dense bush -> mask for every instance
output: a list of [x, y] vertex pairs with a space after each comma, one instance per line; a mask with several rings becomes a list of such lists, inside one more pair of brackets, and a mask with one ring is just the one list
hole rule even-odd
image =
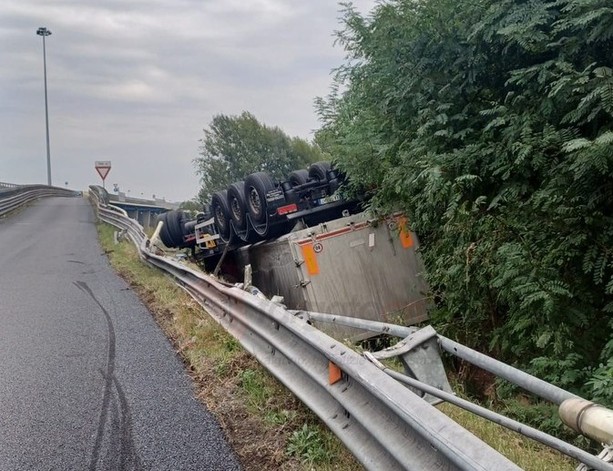
[[331, 95], [316, 102], [322, 123], [316, 142], [336, 158], [355, 186], [373, 191], [372, 206], [377, 210], [403, 209], [421, 238], [425, 263], [437, 308], [434, 318], [438, 328], [462, 341], [528, 369], [546, 379], [587, 396], [613, 404], [613, 204], [613, 8], [608, 0], [391, 0], [379, 4], [367, 18], [345, 4], [339, 41], [347, 49], [347, 62], [338, 69]]

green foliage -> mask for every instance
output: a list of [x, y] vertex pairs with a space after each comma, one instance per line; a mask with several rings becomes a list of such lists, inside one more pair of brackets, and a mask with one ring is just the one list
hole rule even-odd
[[272, 425], [277, 426], [282, 426], [286, 424], [290, 423], [297, 418], [297, 414], [295, 410], [281, 409], [283, 410], [269, 410], [265, 412], [265, 418], [266, 422]]
[[246, 395], [248, 405], [257, 410], [264, 410], [268, 398], [271, 394], [270, 388], [261, 372], [251, 369], [245, 369], [240, 374], [240, 384]]
[[206, 203], [214, 192], [225, 188], [233, 182], [243, 180], [247, 175], [259, 171], [267, 171], [277, 178], [281, 178], [294, 170], [303, 168], [318, 160], [322, 160], [322, 154], [318, 147], [298, 137], [291, 138], [278, 127], [269, 127], [261, 123], [250, 113], [244, 112], [238, 116], [216, 115], [204, 133], [204, 137], [201, 141], [200, 156], [194, 160], [202, 185], [198, 198], [201, 203]]
[[592, 394], [590, 395], [596, 400], [602, 403], [609, 404], [613, 404], [613, 358], [609, 358], [606, 364], [600, 364], [599, 367], [594, 370], [590, 379], [587, 383], [587, 387], [591, 387]]
[[326, 445], [322, 437], [320, 429], [316, 426], [305, 423], [301, 429], [294, 431], [289, 440], [287, 448], [287, 453], [292, 456], [299, 458], [302, 462], [312, 466], [324, 462], [330, 461], [332, 457], [332, 453]]
[[202, 206], [200, 202], [196, 199], [192, 199], [192, 200], [183, 201], [179, 206], [180, 211], [181, 210], [186, 211], [194, 215], [197, 213], [202, 211]]
[[365, 19], [349, 4], [343, 5], [343, 27], [337, 39], [347, 51], [347, 62], [337, 69], [330, 96], [316, 100], [322, 126], [315, 139], [334, 158], [356, 188], [367, 188], [374, 194], [370, 204], [376, 211], [404, 210], [420, 239], [436, 309], [433, 318], [444, 333], [532, 371], [573, 391], [598, 397], [612, 405], [613, 397], [603, 393], [610, 381], [613, 326], [610, 321], [613, 310], [613, 55], [613, 10], [608, 0], [392, 0], [379, 4]]
[[[532, 427], [539, 429], [550, 434], [559, 436], [571, 443], [577, 440], [576, 434], [564, 426], [559, 416], [558, 410], [557, 406], [550, 403], [539, 402], [533, 403], [527, 400], [522, 400], [522, 396], [517, 396], [517, 398], [504, 400], [500, 407], [503, 414]], [[584, 445], [588, 444], [588, 439], [579, 439], [580, 444]]]

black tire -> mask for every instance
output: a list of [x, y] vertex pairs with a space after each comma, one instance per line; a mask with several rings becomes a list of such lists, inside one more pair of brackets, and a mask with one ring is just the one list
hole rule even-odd
[[245, 230], [247, 226], [246, 211], [247, 213], [247, 205], [245, 197], [245, 183], [241, 181], [230, 185], [227, 191], [228, 200], [228, 204], [230, 212], [230, 217], [237, 229], [241, 231]]
[[262, 224], [266, 222], [266, 213], [267, 209], [266, 194], [269, 190], [274, 190], [276, 187], [272, 178], [267, 172], [258, 172], [248, 176], [245, 180], [245, 196], [247, 208], [252, 220], [257, 224]]
[[159, 215], [158, 220], [164, 223], [160, 233], [160, 238], [164, 244], [166, 246], [170, 248], [179, 247], [183, 244], [183, 214], [179, 211], [169, 211]]
[[212, 195], [211, 206], [215, 223], [219, 231], [221, 237], [225, 240], [229, 240], [231, 235], [230, 216], [230, 210], [228, 204], [227, 190], [222, 190], [224, 191], [217, 192]]
[[172, 239], [175, 247], [179, 247], [183, 246], [184, 238], [183, 240], [184, 232], [183, 224], [184, 214], [180, 211], [170, 211], [167, 216], [168, 226], [169, 232]]
[[310, 178], [318, 180], [323, 182], [328, 181], [328, 172], [330, 171], [331, 167], [330, 163], [326, 161], [322, 161], [313, 164], [310, 166], [308, 174]]
[[174, 243], [170, 235], [169, 228], [168, 230], [167, 215], [169, 213], [162, 213], [157, 216], [158, 221], [163, 222], [163, 225], [159, 234], [159, 236], [162, 242], [166, 247], [170, 248], [174, 247]]
[[309, 172], [305, 169], [300, 169], [302, 170], [297, 170], [290, 173], [288, 177], [288, 180], [292, 188], [303, 184], [307, 182], [309, 178]]

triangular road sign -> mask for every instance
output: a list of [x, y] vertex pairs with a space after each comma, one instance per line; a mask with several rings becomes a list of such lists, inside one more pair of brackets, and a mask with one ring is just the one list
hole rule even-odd
[[109, 161], [96, 161], [95, 163], [95, 167], [97, 171], [102, 179], [104, 181], [106, 177], [110, 171], [111, 167], [111, 162]]
[[96, 167], [96, 169], [102, 179], [104, 180], [110, 171], [111, 168], [109, 167]]

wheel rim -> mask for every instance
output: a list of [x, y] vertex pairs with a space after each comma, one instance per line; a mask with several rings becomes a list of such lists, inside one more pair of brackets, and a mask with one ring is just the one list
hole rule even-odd
[[230, 205], [233, 217], [239, 224], [242, 223], [243, 216], [243, 212], [241, 208], [237, 198], [233, 198], [231, 199], [231, 203]]
[[215, 205], [215, 216], [217, 220], [217, 223], [220, 227], [221, 230], [225, 229], [226, 225], [226, 219], [224, 213], [222, 209], [219, 205]]
[[249, 194], [249, 204], [252, 211], [255, 217], [260, 217], [262, 213], [262, 205], [259, 194], [255, 188], [251, 187]]

